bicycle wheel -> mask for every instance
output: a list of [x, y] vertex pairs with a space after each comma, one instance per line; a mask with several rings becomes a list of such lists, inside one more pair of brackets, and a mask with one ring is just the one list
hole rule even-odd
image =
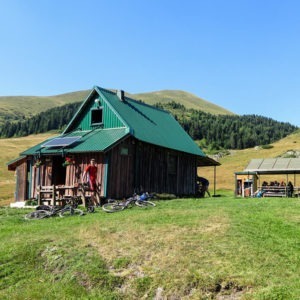
[[38, 210], [31, 212], [25, 215], [25, 219], [28, 220], [36, 220], [44, 218], [49, 216], [49, 212], [45, 210]]
[[102, 206], [102, 209], [107, 212], [117, 212], [123, 210], [124, 210], [125, 206], [121, 204], [114, 202], [112, 203], [107, 203]]
[[156, 204], [150, 201], [142, 200], [138, 200], [135, 202], [137, 206], [142, 207], [152, 207], [156, 206]]
[[51, 211], [51, 206], [49, 205], [40, 205], [36, 207], [36, 210]]
[[69, 207], [65, 208], [64, 208], [59, 212], [59, 216], [61, 217], [72, 216], [80, 216], [84, 215], [84, 213], [81, 209]]
[[95, 211], [95, 207], [91, 205], [90, 204], [87, 208], [87, 212], [90, 213], [94, 213]]
[[65, 196], [65, 198], [63, 198], [66, 204], [72, 206], [74, 209], [77, 208], [80, 200], [79, 201], [79, 197], [69, 196]]

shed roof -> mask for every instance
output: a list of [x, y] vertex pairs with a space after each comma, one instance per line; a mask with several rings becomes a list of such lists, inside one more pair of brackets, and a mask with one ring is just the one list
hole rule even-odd
[[12, 171], [16, 169], [17, 165], [26, 160], [26, 155], [22, 155], [10, 161], [6, 164], [8, 166], [8, 170]]
[[[124, 138], [129, 134], [127, 128], [117, 128], [113, 129], [99, 129], [87, 131], [75, 131], [69, 134], [62, 135], [58, 137], [82, 136], [81, 138], [75, 143], [65, 147], [43, 147], [46, 141], [43, 142], [32, 147], [21, 153], [21, 155], [30, 155], [45, 154], [43, 155], [52, 154], [58, 154], [64, 152], [72, 153], [93, 152], [99, 152], [105, 151], [109, 148], [116, 142]], [[54, 138], [48, 139], [50, 140]]]
[[249, 163], [247, 167], [245, 168], [244, 172], [255, 172], [258, 174], [300, 174], [300, 158], [269, 158], [265, 159], [252, 159]]

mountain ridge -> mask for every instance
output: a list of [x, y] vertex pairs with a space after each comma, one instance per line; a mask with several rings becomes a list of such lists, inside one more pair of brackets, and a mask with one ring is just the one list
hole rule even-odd
[[[0, 96], [0, 124], [5, 121], [18, 121], [29, 118], [49, 109], [71, 103], [83, 102], [92, 90], [84, 90], [80, 91], [71, 92], [50, 96]], [[126, 93], [127, 96], [134, 99], [143, 101], [148, 104], [153, 105], [159, 102], [162, 103], [166, 103], [174, 101], [183, 105], [187, 108], [191, 108], [214, 114], [222, 114], [235, 115], [232, 112], [213, 103], [188, 92], [177, 90], [162, 90], [160, 91], [156, 91], [144, 93], [130, 94], [132, 93]]]

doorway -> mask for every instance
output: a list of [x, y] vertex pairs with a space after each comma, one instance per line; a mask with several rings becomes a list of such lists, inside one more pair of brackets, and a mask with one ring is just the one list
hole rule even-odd
[[52, 184], [55, 185], [65, 185], [66, 177], [66, 167], [63, 166], [64, 160], [65, 160], [64, 157], [58, 156], [54, 156], [53, 158], [52, 177]]

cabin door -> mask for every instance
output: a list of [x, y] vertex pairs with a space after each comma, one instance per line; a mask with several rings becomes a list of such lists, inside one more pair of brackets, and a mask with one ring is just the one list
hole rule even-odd
[[64, 161], [64, 157], [59, 156], [55, 156], [53, 157], [52, 174], [52, 184], [55, 185], [65, 185], [66, 177], [66, 167], [63, 166]]

